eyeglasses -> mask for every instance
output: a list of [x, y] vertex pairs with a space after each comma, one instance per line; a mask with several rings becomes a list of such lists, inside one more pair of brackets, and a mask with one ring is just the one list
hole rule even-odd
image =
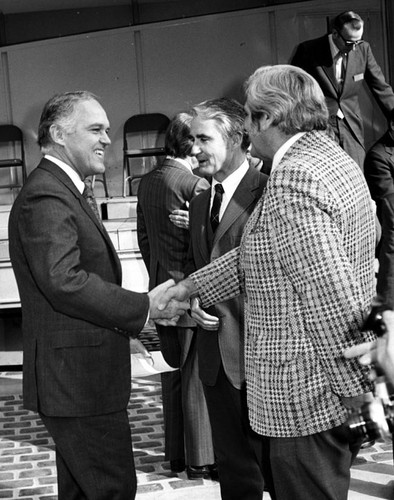
[[354, 41], [348, 40], [343, 37], [339, 31], [337, 31], [338, 34], [341, 38], [345, 44], [345, 46], [349, 47], [354, 48], [363, 43], [364, 43], [364, 40], [361, 39], [361, 40]]

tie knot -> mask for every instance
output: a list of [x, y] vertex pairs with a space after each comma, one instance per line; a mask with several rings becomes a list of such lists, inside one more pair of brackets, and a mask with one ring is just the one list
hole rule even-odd
[[84, 189], [83, 195], [84, 197], [93, 195], [92, 180], [92, 179], [88, 177], [84, 179], [85, 188]]
[[223, 194], [224, 192], [224, 190], [222, 184], [219, 183], [215, 185], [215, 191], [218, 193]]

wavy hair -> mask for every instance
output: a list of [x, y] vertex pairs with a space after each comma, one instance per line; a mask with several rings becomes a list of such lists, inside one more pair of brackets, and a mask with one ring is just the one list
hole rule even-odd
[[193, 107], [191, 111], [192, 116], [194, 117], [198, 116], [205, 120], [215, 120], [222, 135], [225, 139], [229, 140], [238, 135], [242, 137], [241, 149], [246, 152], [250, 144], [249, 136], [245, 130], [245, 124], [246, 113], [243, 106], [235, 99], [225, 98], [218, 98], [205, 101]]
[[193, 143], [190, 136], [190, 123], [193, 117], [188, 113], [182, 112], [175, 115], [170, 122], [166, 131], [165, 138], [165, 150], [167, 155], [183, 159], [190, 155]]
[[273, 66], [264, 66], [257, 69], [248, 79], [245, 83], [245, 90], [248, 106], [251, 112], [252, 121], [256, 122], [265, 114], [272, 119], [272, 124], [287, 135], [314, 130], [326, 130], [328, 125], [328, 110], [323, 93], [315, 79], [302, 69], [289, 65], [277, 65]]

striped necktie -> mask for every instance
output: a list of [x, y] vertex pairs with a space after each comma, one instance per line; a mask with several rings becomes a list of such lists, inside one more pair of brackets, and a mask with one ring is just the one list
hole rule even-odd
[[96, 200], [94, 194], [92, 184], [92, 178], [87, 176], [84, 180], [85, 187], [83, 192], [83, 196], [92, 210], [99, 222], [102, 227], [103, 225], [102, 220], [100, 216]]

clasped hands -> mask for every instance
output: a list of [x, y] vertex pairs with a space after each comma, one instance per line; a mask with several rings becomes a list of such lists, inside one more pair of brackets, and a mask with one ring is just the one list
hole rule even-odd
[[150, 318], [160, 325], [167, 326], [175, 326], [180, 317], [190, 309], [191, 315], [200, 326], [207, 330], [217, 330], [219, 325], [219, 319], [206, 313], [201, 307], [197, 298], [193, 298], [190, 304], [190, 298], [197, 290], [192, 280], [188, 279], [183, 280], [176, 284], [174, 280], [171, 279], [159, 285], [148, 293], [150, 301]]

